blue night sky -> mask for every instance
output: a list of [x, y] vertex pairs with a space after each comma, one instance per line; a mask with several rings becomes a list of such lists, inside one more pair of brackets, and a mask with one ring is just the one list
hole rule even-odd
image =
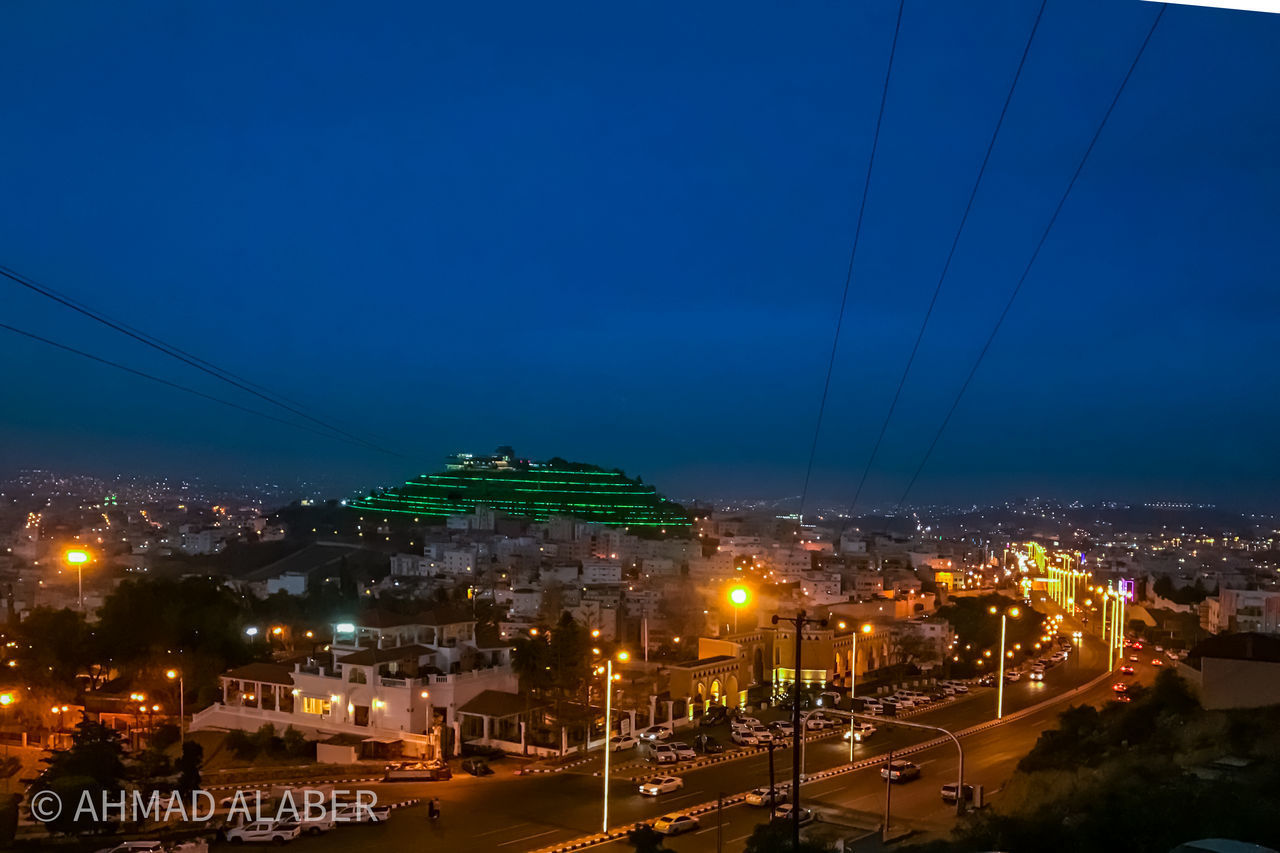
[[[445, 453], [511, 444], [534, 459], [557, 455], [624, 468], [676, 497], [799, 494], [826, 366], [897, 6], [892, 0], [782, 4], [361, 4], [313, 2], [56, 3], [29, 0], [0, 8], [0, 264], [250, 379], [405, 455], [384, 455], [220, 407], [0, 331], [5, 368], [0, 466], [258, 479], [304, 477], [356, 489], [435, 469]], [[1023, 495], [1210, 500], [1233, 505], [1276, 506], [1280, 225], [1280, 16], [1170, 5], [1014, 308], [912, 496], [918, 500], [979, 500]], [[914, 338], [1039, 4], [1034, 2], [908, 0], [812, 490], [821, 500], [848, 503]], [[963, 380], [1159, 7], [1139, 0], [1050, 0], [985, 181], [866, 493], [870, 502], [896, 499]], [[3, 280], [1, 321], [256, 408], [267, 405]]]

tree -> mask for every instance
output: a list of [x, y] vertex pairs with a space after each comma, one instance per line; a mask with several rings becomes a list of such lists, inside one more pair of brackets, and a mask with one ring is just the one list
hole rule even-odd
[[802, 838], [798, 849], [793, 846], [793, 826], [790, 820], [773, 820], [767, 823], [758, 825], [746, 842], [744, 853], [818, 853], [829, 853], [833, 848], [828, 845]]
[[201, 770], [203, 758], [203, 747], [197, 741], [185, 741], [182, 745], [182, 753], [176, 763], [176, 768], [179, 772], [177, 783], [178, 790], [184, 793], [189, 793], [200, 788], [201, 782]]
[[[49, 750], [42, 762], [47, 765], [30, 789], [33, 803], [40, 791], [48, 790], [57, 794], [64, 806], [52, 820], [42, 821], [51, 832], [80, 833], [105, 829], [110, 823], [99, 814], [93, 819], [76, 820], [74, 805], [87, 795], [99, 808], [105, 797], [118, 799], [124, 789], [126, 774], [123, 745], [119, 734], [102, 724], [91, 720], [85, 715], [72, 734], [72, 744], [67, 750]], [[41, 819], [33, 813], [33, 819]]]

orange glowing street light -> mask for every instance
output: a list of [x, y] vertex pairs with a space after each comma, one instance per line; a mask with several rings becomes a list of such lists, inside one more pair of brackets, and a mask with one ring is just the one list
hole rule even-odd
[[734, 607], [734, 629], [735, 635], [738, 631], [738, 613], [741, 608], [746, 605], [749, 600], [749, 592], [745, 587], [737, 586], [732, 589], [729, 594], [729, 598]]
[[77, 570], [78, 582], [78, 610], [83, 612], [83, 592], [82, 573], [83, 565], [89, 561], [89, 555], [85, 550], [73, 549], [65, 552], [65, 559], [67, 563], [75, 566]]

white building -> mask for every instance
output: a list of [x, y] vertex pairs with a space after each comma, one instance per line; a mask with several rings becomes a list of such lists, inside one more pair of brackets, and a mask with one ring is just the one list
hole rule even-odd
[[511, 668], [511, 646], [496, 637], [478, 637], [469, 612], [442, 609], [411, 618], [372, 611], [360, 619], [349, 633], [336, 634], [331, 651], [290, 667], [256, 662], [221, 675], [223, 700], [194, 715], [191, 729], [256, 729], [268, 722], [280, 729], [290, 725], [317, 738], [340, 734], [363, 736], [366, 743], [399, 743], [404, 754], [432, 758], [460, 751], [460, 722], [457, 709], [486, 690], [516, 693], [518, 680]]
[[622, 583], [622, 569], [620, 561], [614, 560], [607, 560], [596, 559], [584, 561], [582, 568], [581, 582], [586, 585], [615, 585]]

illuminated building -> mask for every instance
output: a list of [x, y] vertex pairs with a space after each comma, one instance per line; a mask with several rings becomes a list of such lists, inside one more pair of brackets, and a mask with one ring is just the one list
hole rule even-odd
[[585, 521], [619, 526], [683, 530], [691, 523], [685, 509], [658, 494], [654, 488], [624, 475], [621, 471], [556, 459], [544, 462], [517, 459], [508, 453], [490, 457], [476, 457], [465, 453], [450, 458], [446, 471], [420, 476], [395, 489], [389, 489], [352, 502], [349, 506], [362, 513], [437, 518], [473, 513], [482, 508], [542, 522], [554, 516], [568, 516]]

